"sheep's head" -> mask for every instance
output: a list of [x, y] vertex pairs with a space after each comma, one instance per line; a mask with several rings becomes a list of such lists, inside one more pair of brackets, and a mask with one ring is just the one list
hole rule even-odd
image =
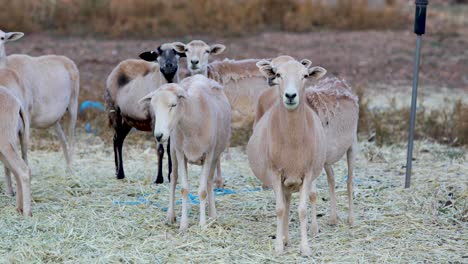
[[186, 54], [187, 60], [187, 65], [188, 69], [192, 75], [198, 74], [202, 74], [206, 76], [209, 57], [211, 55], [219, 55], [224, 51], [226, 47], [220, 44], [216, 44], [209, 46], [204, 42], [200, 40], [194, 40], [187, 44], [185, 44], [178, 42], [174, 43], [174, 48], [177, 52]]
[[321, 67], [310, 67], [312, 63], [310, 60], [305, 59], [300, 62], [291, 59], [281, 63], [274, 64], [270, 61], [264, 60], [258, 62], [257, 66], [264, 76], [267, 77], [271, 85], [277, 85], [280, 91], [280, 95], [284, 106], [289, 110], [293, 110], [297, 109], [300, 103], [300, 99], [304, 91], [306, 79], [310, 78], [314, 78], [318, 79], [322, 77], [326, 74], [326, 70]]
[[24, 35], [24, 33], [20, 32], [4, 32], [0, 30], [0, 45], [2, 45], [7, 42], [11, 41], [15, 41], [23, 37]]
[[153, 119], [154, 127], [154, 136], [156, 141], [160, 143], [166, 142], [169, 138], [171, 133], [182, 116], [181, 107], [183, 107], [183, 101], [186, 97], [186, 92], [182, 87], [174, 83], [163, 85], [158, 89], [139, 100], [139, 103], [150, 103], [150, 110], [155, 118]]
[[149, 51], [142, 53], [139, 57], [144, 60], [152, 62], [156, 61], [160, 66], [160, 70], [161, 72], [169, 83], [172, 83], [175, 76], [178, 70], [179, 60], [181, 57], [185, 57], [185, 54], [177, 52], [173, 47], [172, 43], [167, 43], [160, 46], [154, 51]]

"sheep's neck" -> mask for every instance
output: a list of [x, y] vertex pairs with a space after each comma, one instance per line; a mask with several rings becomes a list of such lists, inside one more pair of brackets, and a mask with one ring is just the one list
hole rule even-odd
[[279, 123], [281, 134], [284, 135], [290, 135], [288, 136], [281, 136], [281, 141], [286, 144], [291, 145], [297, 144], [302, 145], [303, 143], [303, 136], [306, 130], [307, 122], [305, 98], [301, 98], [298, 108], [292, 111], [285, 108], [282, 101], [278, 106]]
[[2, 68], [6, 67], [6, 63], [7, 61], [5, 49], [4, 45], [0, 45], [0, 68]]
[[189, 138], [193, 135], [197, 135], [204, 125], [204, 122], [200, 122], [200, 120], [204, 120], [203, 115], [200, 111], [195, 109], [194, 103], [191, 98], [185, 98], [183, 104], [183, 110], [181, 114], [182, 116], [179, 122], [180, 130], [183, 133], [184, 137]]

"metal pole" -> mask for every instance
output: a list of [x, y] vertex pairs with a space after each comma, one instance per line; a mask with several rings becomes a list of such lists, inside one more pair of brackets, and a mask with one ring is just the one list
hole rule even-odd
[[405, 188], [409, 188], [411, 180], [412, 160], [413, 149], [414, 131], [416, 118], [417, 94], [418, 85], [419, 77], [420, 57], [420, 53], [422, 38], [421, 36], [425, 33], [426, 12], [426, 8], [428, 4], [428, 0], [416, 0], [415, 3], [416, 4], [415, 17], [414, 31], [417, 36], [414, 67], [414, 71], [412, 93], [410, 124], [408, 145], [407, 160], [406, 169]]
[[405, 184], [405, 188], [409, 188], [411, 179], [412, 162], [414, 131], [416, 117], [417, 99], [417, 93], [419, 76], [420, 58], [421, 39], [421, 35], [418, 35], [416, 43], [415, 60], [414, 68], [413, 85], [412, 93], [411, 110], [410, 123], [409, 136], [408, 147], [407, 158], [406, 173]]

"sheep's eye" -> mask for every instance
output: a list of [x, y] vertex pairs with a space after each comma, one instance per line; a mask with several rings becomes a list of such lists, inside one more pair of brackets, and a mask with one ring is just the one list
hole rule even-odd
[[1, 40], [4, 40], [6, 38], [2, 37], [1, 36]]
[[177, 104], [173, 103], [175, 104], [171, 104], [170, 107], [171, 108], [173, 108], [177, 106]]
[[276, 78], [280, 78], [281, 76], [281, 74], [277, 73], [276, 74]]
[[307, 74], [303, 76], [303, 78], [307, 78], [309, 76]]
[[205, 53], [210, 53], [210, 50], [206, 50]]

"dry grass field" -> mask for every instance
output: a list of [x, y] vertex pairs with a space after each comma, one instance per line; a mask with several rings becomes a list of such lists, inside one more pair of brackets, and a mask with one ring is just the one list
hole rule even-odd
[[[324, 174], [319, 178], [318, 205], [319, 235], [310, 239], [314, 255], [310, 258], [301, 258], [298, 252], [299, 234], [297, 207], [298, 196], [293, 196], [290, 231], [292, 244], [283, 257], [274, 256], [275, 214], [274, 197], [271, 190], [259, 190], [261, 185], [250, 170], [242, 148], [231, 148], [231, 159], [222, 162], [227, 191], [219, 192], [216, 199], [219, 216], [205, 231], [198, 227], [199, 208], [196, 197], [200, 168], [192, 165], [189, 170], [190, 192], [193, 198], [189, 213], [190, 229], [186, 234], [179, 234], [177, 225], [165, 225], [165, 209], [168, 205], [169, 183], [157, 186], [151, 183], [155, 172], [156, 156], [152, 141], [127, 144], [125, 152], [127, 178], [122, 181], [115, 180], [112, 147], [97, 137], [80, 131], [74, 175], [66, 177], [63, 158], [57, 141], [45, 140], [36, 144], [30, 154], [33, 171], [33, 218], [24, 218], [15, 212], [15, 198], [0, 195], [0, 262], [19, 263], [198, 263], [208, 261], [218, 263], [313, 263], [317, 262], [410, 263], [418, 262], [439, 263], [465, 263], [467, 258], [466, 247], [468, 240], [468, 158], [465, 150], [422, 141], [416, 143], [412, 189], [402, 189], [404, 178], [405, 145], [399, 144], [380, 148], [371, 143], [361, 143], [355, 173], [355, 207], [356, 225], [351, 228], [346, 224], [347, 210], [345, 161], [341, 161], [335, 166], [339, 222], [337, 226], [328, 226], [329, 209], [328, 190]], [[179, 218], [181, 206], [176, 204], [176, 212]], [[134, 132], [129, 143], [138, 136]], [[180, 200], [180, 192], [175, 198]]]

